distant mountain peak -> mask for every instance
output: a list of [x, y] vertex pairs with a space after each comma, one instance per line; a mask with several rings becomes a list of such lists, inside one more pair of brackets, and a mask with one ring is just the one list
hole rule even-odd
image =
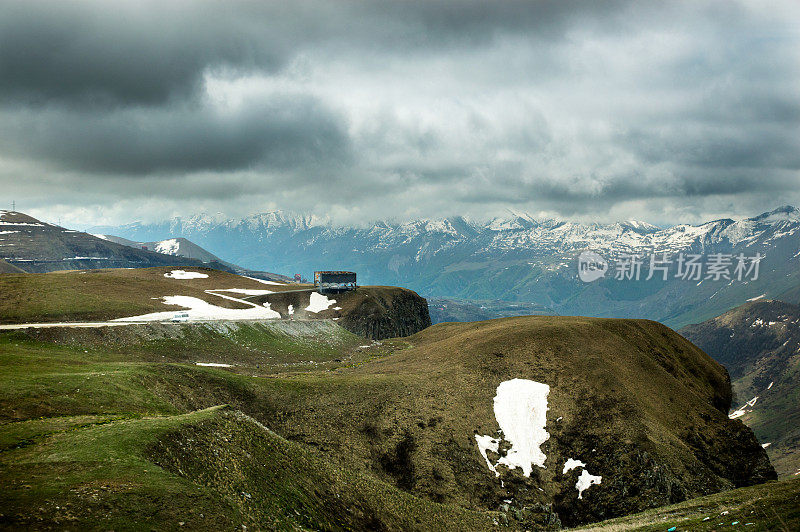
[[770, 212], [767, 212], [753, 218], [750, 220], [766, 223], [785, 221], [794, 222], [800, 222], [800, 209], [790, 205], [784, 205]]
[[630, 228], [638, 232], [642, 232], [647, 233], [652, 232], [656, 232], [661, 230], [661, 228], [657, 226], [644, 221], [637, 220], [633, 219], [628, 220], [620, 224], [621, 226]]

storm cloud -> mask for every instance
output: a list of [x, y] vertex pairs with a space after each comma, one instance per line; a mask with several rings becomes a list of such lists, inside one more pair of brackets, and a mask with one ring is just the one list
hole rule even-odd
[[643, 218], [662, 223], [753, 213], [800, 199], [800, 33], [792, 23], [800, 14], [796, 2], [522, 2], [518, 1], [318, 2], [8, 2], [0, 4], [0, 185], [26, 211], [89, 225], [222, 211], [234, 216], [278, 208], [328, 215], [345, 223], [368, 219], [451, 215], [489, 216], [508, 209], [591, 219]]

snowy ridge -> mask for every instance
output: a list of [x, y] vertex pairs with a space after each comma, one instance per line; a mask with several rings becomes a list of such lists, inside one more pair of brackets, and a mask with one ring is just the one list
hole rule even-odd
[[[699, 251], [718, 245], [731, 246], [770, 242], [800, 232], [800, 210], [787, 206], [755, 217], [741, 220], [722, 219], [697, 225], [681, 224], [666, 228], [636, 220], [608, 224], [586, 223], [535, 218], [525, 214], [515, 214], [509, 218], [497, 218], [484, 222], [471, 221], [461, 217], [434, 219], [420, 219], [401, 223], [378, 221], [367, 227], [335, 227], [325, 218], [278, 211], [257, 214], [241, 219], [226, 219], [220, 214], [212, 216], [203, 214], [188, 218], [176, 218], [169, 222], [168, 231], [172, 234], [201, 240], [208, 234], [233, 234], [257, 243], [281, 235], [307, 247], [343, 239], [354, 242], [356, 252], [393, 249], [409, 244], [426, 243], [417, 261], [463, 245], [479, 245], [477, 252], [503, 252], [522, 250], [535, 254], [566, 254], [587, 248], [611, 254], [643, 252], [671, 253], [692, 249]], [[179, 238], [157, 242], [158, 251], [174, 254]], [[124, 232], [136, 232], [143, 229], [140, 223], [121, 227]]]

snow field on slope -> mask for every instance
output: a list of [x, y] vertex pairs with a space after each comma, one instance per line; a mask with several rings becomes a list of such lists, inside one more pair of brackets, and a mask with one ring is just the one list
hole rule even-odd
[[520, 468], [526, 477], [530, 477], [533, 464], [544, 469], [546, 456], [539, 447], [551, 436], [545, 429], [546, 421], [548, 385], [525, 379], [512, 379], [501, 383], [497, 388], [494, 404], [494, 413], [504, 439], [512, 445], [505, 456], [501, 457], [493, 467], [487, 456], [487, 449], [497, 452], [500, 440], [487, 436], [475, 436], [481, 453], [492, 471], [498, 476], [496, 464], [505, 464], [509, 469]]
[[336, 299], [330, 299], [323, 295], [313, 291], [310, 295], [310, 301], [309, 305], [304, 309], [310, 312], [317, 313], [328, 309], [332, 305], [336, 304]]
[[208, 278], [208, 275], [203, 273], [180, 270], [171, 270], [173, 271], [164, 274], [164, 277], [183, 280], [188, 279]]

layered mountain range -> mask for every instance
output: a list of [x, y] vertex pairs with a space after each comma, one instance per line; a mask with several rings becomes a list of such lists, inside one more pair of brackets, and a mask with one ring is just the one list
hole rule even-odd
[[[775, 298], [800, 284], [800, 210], [788, 205], [751, 218], [714, 220], [700, 225], [681, 224], [665, 228], [634, 220], [612, 224], [580, 223], [518, 215], [479, 223], [462, 218], [425, 219], [402, 223], [381, 221], [365, 227], [341, 227], [319, 218], [276, 211], [233, 220], [218, 216], [201, 215], [153, 224], [136, 223], [122, 226], [92, 228], [93, 232], [110, 233], [141, 242], [184, 237], [231, 262], [250, 268], [307, 275], [315, 269], [344, 269], [357, 271], [363, 283], [407, 286], [426, 296], [458, 298], [465, 300], [497, 300], [533, 303], [559, 314], [650, 318], [675, 327], [708, 319], [761, 294]], [[617, 280], [610, 276], [588, 284], [578, 279], [576, 258], [582, 250], [593, 250], [612, 262], [625, 254], [638, 254], [644, 258], [653, 253], [731, 254], [762, 255], [758, 278], [685, 280], [671, 275], [665, 280], [659, 275], [649, 281], [631, 279]]]

